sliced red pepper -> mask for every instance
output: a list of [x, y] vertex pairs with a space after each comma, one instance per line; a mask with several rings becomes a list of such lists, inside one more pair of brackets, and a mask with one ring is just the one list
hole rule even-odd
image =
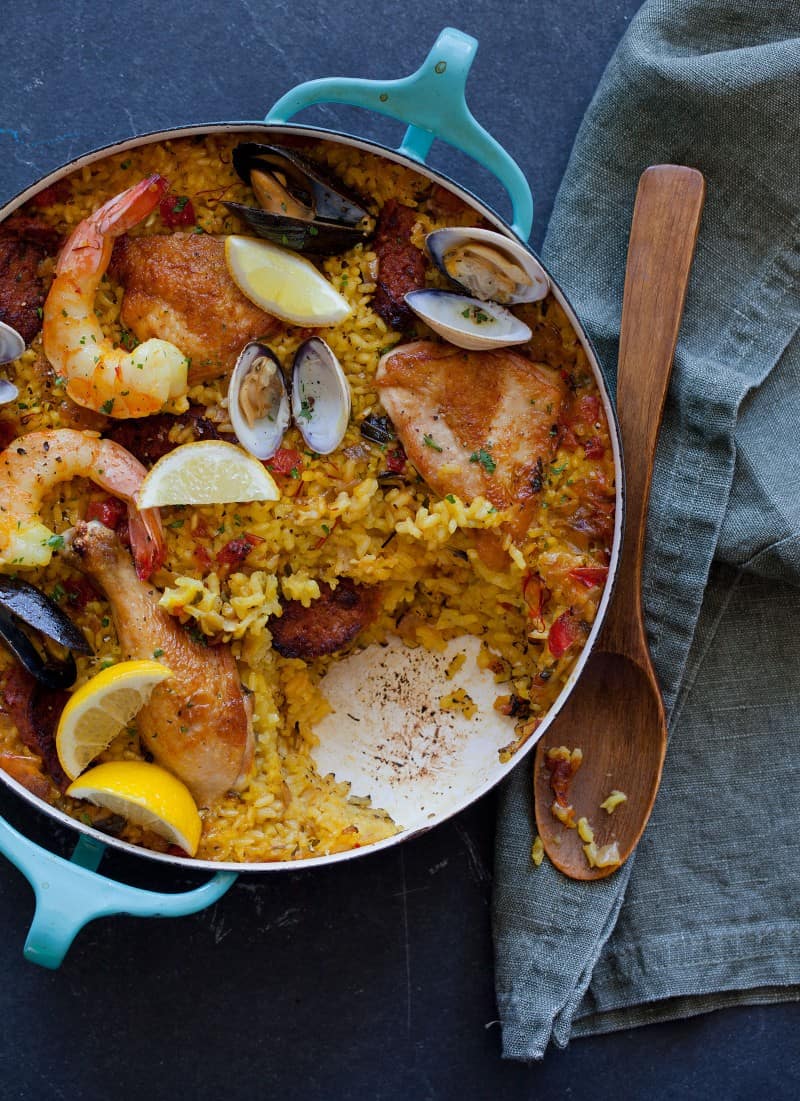
[[168, 192], [160, 199], [159, 206], [162, 220], [168, 228], [172, 228], [192, 226], [196, 224], [196, 215], [190, 198], [185, 195], [177, 195], [172, 192]]
[[577, 567], [569, 571], [568, 576], [588, 588], [592, 588], [604, 584], [608, 575], [608, 567]]
[[274, 473], [281, 475], [290, 475], [294, 469], [299, 472], [302, 468], [302, 455], [298, 450], [279, 448], [271, 458], [265, 461], [267, 468]]
[[560, 615], [551, 626], [548, 636], [548, 647], [553, 657], [559, 658], [571, 648], [583, 635], [583, 629], [578, 618], [573, 613], [571, 608]]
[[600, 439], [596, 437], [591, 437], [584, 442], [584, 451], [586, 458], [602, 458], [605, 454], [605, 447]]
[[216, 555], [216, 561], [218, 565], [232, 567], [241, 565], [254, 547], [264, 542], [263, 538], [246, 532], [243, 536], [234, 538], [224, 545]]

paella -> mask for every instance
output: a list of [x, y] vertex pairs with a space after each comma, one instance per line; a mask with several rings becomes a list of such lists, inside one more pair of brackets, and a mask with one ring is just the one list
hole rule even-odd
[[0, 226], [0, 316], [8, 345], [0, 410], [0, 767], [43, 801], [110, 835], [152, 849], [217, 861], [256, 862], [301, 859], [369, 846], [405, 828], [374, 796], [322, 764], [325, 734], [342, 705], [326, 687], [334, 670], [383, 647], [447, 658], [441, 693], [406, 705], [456, 717], [467, 732], [486, 707], [469, 689], [478, 674], [492, 679], [490, 709], [508, 735], [495, 751], [507, 761], [531, 738], [569, 677], [591, 629], [608, 574], [614, 528], [614, 462], [603, 405], [582, 344], [533, 255], [491, 228], [469, 204], [432, 178], [370, 152], [317, 139], [218, 133], [145, 144], [87, 165], [40, 192]]

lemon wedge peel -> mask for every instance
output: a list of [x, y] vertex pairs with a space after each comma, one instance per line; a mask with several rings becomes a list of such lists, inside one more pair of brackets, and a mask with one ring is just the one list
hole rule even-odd
[[224, 441], [198, 441], [179, 446], [158, 460], [143, 480], [137, 495], [137, 505], [141, 509], [170, 505], [195, 505], [237, 503], [253, 501], [277, 501], [280, 496], [280, 490], [271, 475], [260, 462], [235, 445]]
[[133, 660], [116, 664], [98, 673], [73, 693], [62, 712], [56, 734], [56, 750], [64, 772], [73, 781], [104, 750], [147, 702], [156, 686], [173, 675], [168, 667], [154, 660]]
[[225, 240], [225, 258], [231, 276], [243, 294], [264, 311], [289, 323], [311, 327], [336, 325], [350, 314], [352, 308], [348, 302], [318, 270], [311, 261], [295, 253], [258, 238], [230, 234]]
[[188, 788], [171, 773], [157, 765], [139, 761], [118, 761], [97, 765], [71, 784], [66, 793], [73, 798], [86, 800], [122, 816], [132, 823], [155, 833], [178, 846], [192, 857], [197, 851], [202, 829], [200, 814]]

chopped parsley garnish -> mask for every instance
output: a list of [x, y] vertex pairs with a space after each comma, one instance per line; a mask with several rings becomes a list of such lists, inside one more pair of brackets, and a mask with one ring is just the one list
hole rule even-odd
[[455, 496], [452, 494], [447, 494], [445, 499], [449, 502], [449, 503], [454, 504], [456, 500]]
[[443, 448], [428, 434], [423, 435], [423, 443], [428, 447], [438, 452], [442, 452]]
[[306, 421], [310, 421], [312, 414], [312, 405], [308, 398], [302, 398], [301, 401], [300, 417], [305, 419]]
[[479, 463], [486, 471], [490, 475], [494, 473], [496, 469], [496, 463], [488, 449], [492, 445], [488, 442], [485, 448], [481, 448], [474, 452], [470, 457], [470, 462], [474, 462]]
[[130, 159], [126, 159], [120, 163], [120, 168], [123, 170], [128, 169], [131, 165], [132, 161]]
[[108, 415], [111, 414], [113, 407], [115, 398], [111, 398], [102, 403], [101, 407], [101, 412]]
[[53, 534], [46, 540], [46, 545], [54, 549], [61, 549], [64, 545], [64, 536]]
[[153, 659], [157, 659], [163, 656], [164, 650], [160, 648], [156, 648], [153, 652]]
[[172, 209], [172, 213], [178, 214], [182, 212], [190, 199], [187, 195], [182, 195], [177, 197], [176, 201]]
[[177, 519], [168, 523], [167, 527], [173, 530], [179, 530], [184, 526], [185, 520], [181, 519]]
[[51, 593], [51, 598], [55, 601], [59, 601], [63, 599], [66, 595], [65, 590], [61, 584], [57, 583], [54, 587]]
[[470, 320], [477, 324], [493, 323], [496, 319], [480, 307], [472, 305], [461, 311], [461, 316], [468, 320]]

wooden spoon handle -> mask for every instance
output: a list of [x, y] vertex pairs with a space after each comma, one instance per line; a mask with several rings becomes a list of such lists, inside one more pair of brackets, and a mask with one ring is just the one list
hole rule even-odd
[[602, 646], [649, 663], [641, 604], [641, 580], [648, 501], [657, 438], [667, 392], [705, 194], [705, 180], [699, 171], [674, 164], [651, 166], [641, 176], [635, 203], [624, 288], [617, 388], [617, 404], [625, 461], [625, 530], [615, 592], [603, 630]]

